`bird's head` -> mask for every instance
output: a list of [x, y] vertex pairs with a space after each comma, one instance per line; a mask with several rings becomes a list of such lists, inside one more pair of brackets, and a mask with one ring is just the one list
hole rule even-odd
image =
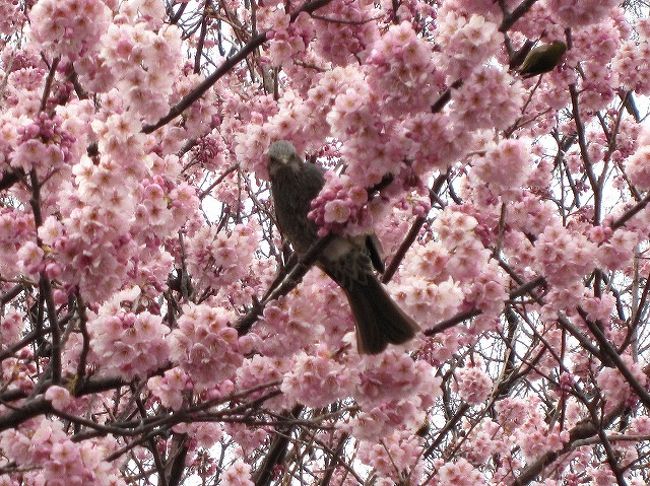
[[268, 156], [269, 160], [268, 165], [270, 175], [273, 176], [279, 170], [287, 168], [294, 170], [298, 170], [303, 162], [297, 153], [293, 144], [285, 140], [280, 140], [271, 144], [268, 151]]

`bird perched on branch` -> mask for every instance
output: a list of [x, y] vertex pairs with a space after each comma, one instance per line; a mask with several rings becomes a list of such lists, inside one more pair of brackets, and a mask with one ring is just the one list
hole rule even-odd
[[559, 65], [562, 57], [568, 48], [565, 43], [561, 41], [554, 41], [548, 44], [544, 44], [534, 48], [529, 52], [517, 70], [524, 78], [528, 78], [551, 71]]
[[[378, 241], [374, 234], [355, 236], [335, 236], [318, 256], [317, 265], [342, 288], [346, 295], [356, 322], [356, 333], [359, 353], [377, 354], [383, 351], [389, 343], [402, 344], [413, 338], [419, 327], [411, 318], [404, 313], [388, 294], [373, 271], [373, 267], [383, 272], [383, 266], [378, 247]], [[308, 216], [312, 200], [318, 195], [325, 183], [324, 172], [319, 166], [303, 162], [290, 142], [282, 140], [273, 143], [268, 150], [268, 166], [277, 223], [283, 237], [291, 243], [298, 255], [304, 255], [313, 243], [318, 240], [317, 226]]]

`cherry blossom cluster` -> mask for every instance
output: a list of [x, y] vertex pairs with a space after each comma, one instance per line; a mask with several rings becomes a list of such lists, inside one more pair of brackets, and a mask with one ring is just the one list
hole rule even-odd
[[458, 11], [450, 9], [438, 18], [437, 40], [444, 48], [439, 57], [445, 72], [452, 81], [466, 78], [479, 66], [498, 52], [503, 36], [498, 31], [498, 25], [479, 15], [464, 16]]
[[448, 360], [457, 352], [460, 347], [468, 342], [467, 337], [467, 329], [463, 326], [458, 326], [442, 333], [439, 333], [431, 338], [426, 338], [417, 353], [417, 357], [429, 363], [434, 366], [439, 366]]
[[[421, 410], [432, 405], [440, 393], [440, 379], [435, 377], [429, 364], [423, 361], [406, 360], [398, 352], [388, 352], [391, 356], [380, 358], [364, 358], [359, 362], [362, 366], [359, 374], [352, 374], [354, 382], [348, 382], [345, 386], [355, 388], [354, 394], [362, 409], [343, 427], [355, 437], [370, 444], [375, 444], [380, 440], [388, 438], [394, 433], [399, 434], [409, 431], [414, 432], [420, 428], [425, 420]], [[379, 387], [380, 379], [388, 388]]]
[[425, 415], [422, 410], [423, 401], [418, 395], [399, 400], [388, 401], [371, 409], [359, 411], [346, 427], [354, 437], [370, 442], [379, 440], [397, 430], [417, 431], [425, 421]]
[[32, 118], [37, 117], [42, 101], [41, 92], [48, 70], [38, 64], [37, 51], [31, 50], [14, 52], [3, 52], [4, 59], [13, 69], [7, 73], [11, 84], [7, 86], [5, 94], [6, 98], [6, 106], [2, 118], [2, 128], [4, 139], [2, 144], [4, 156], [11, 149], [15, 148], [15, 138], [19, 127], [26, 123], [25, 116]]
[[[313, 25], [318, 29], [313, 44], [315, 54], [336, 66], [346, 66], [360, 58], [365, 58], [379, 36], [377, 23], [371, 20], [381, 17], [382, 13], [375, 8], [372, 2], [361, 0], [346, 0], [342, 2], [330, 2], [323, 10], [319, 11], [319, 15]], [[341, 18], [347, 22], [340, 22]]]
[[183, 404], [183, 395], [186, 390], [190, 388], [190, 377], [181, 369], [176, 367], [164, 372], [163, 376], [153, 376], [147, 381], [147, 386], [164, 407], [174, 410], [179, 410]]
[[418, 322], [425, 328], [455, 315], [460, 309], [464, 299], [462, 288], [450, 278], [438, 283], [432, 280], [414, 274], [403, 274], [400, 284], [394, 286], [396, 301]]
[[[380, 443], [372, 441], [362, 441], [359, 447], [359, 457], [365, 463], [375, 468], [380, 475], [387, 479], [398, 480], [408, 473], [415, 479], [419, 477], [419, 471], [413, 471], [414, 466], [418, 465], [418, 460], [422, 451], [422, 447], [417, 437], [406, 433], [395, 432], [387, 437]], [[389, 484], [387, 481], [381, 484]]]
[[516, 431], [513, 435], [516, 442], [520, 447], [525, 457], [529, 459], [535, 459], [548, 452], [554, 452], [562, 449], [563, 445], [569, 440], [569, 435], [567, 431], [560, 430], [559, 427], [551, 427], [540, 421], [540, 416], [532, 416], [529, 420], [525, 421], [521, 428]]
[[17, 26], [21, 25], [24, 20], [24, 15], [21, 10], [19, 4], [16, 0], [6, 1], [0, 3], [0, 32], [3, 34], [8, 35], [14, 32]]
[[[518, 242], [514, 241], [520, 237], [527, 238], [523, 233], [530, 235], [537, 236], [543, 232], [553, 221], [554, 216], [553, 209], [550, 202], [542, 199], [529, 192], [523, 192], [520, 197], [509, 205], [509, 210], [507, 216], [508, 224], [517, 231], [510, 232], [508, 236], [513, 239], [512, 244], [515, 246], [526, 245], [526, 242]], [[529, 247], [532, 248], [532, 243]]]
[[235, 375], [236, 371], [242, 363], [244, 353], [248, 352], [250, 345], [250, 338], [245, 336], [240, 338], [236, 330], [229, 325], [233, 322], [233, 314], [226, 309], [202, 304], [185, 306], [183, 315], [178, 319], [178, 327], [172, 331], [167, 341], [169, 345], [169, 356], [174, 363], [178, 363], [182, 370], [191, 378], [194, 388], [200, 390], [206, 390]]
[[45, 394], [45, 398], [51, 403], [53, 408], [57, 410], [64, 410], [69, 407], [73, 399], [72, 398], [69, 391], [65, 388], [57, 385], [55, 385], [48, 388]]
[[462, 486], [485, 485], [486, 482], [482, 474], [464, 458], [461, 458], [454, 462], [447, 462], [439, 468], [438, 485], [451, 484]]
[[600, 227], [594, 227], [590, 233], [590, 240], [598, 244], [597, 253], [598, 260], [604, 267], [612, 270], [619, 269], [623, 269], [629, 266], [634, 255], [634, 251], [639, 241], [639, 235], [632, 231], [628, 231], [624, 229], [618, 229], [613, 233], [609, 227]]
[[[499, 6], [495, 5], [491, 0], [453, 0], [444, 2], [439, 11], [440, 14], [444, 14], [448, 10], [464, 15], [479, 14], [489, 19], [498, 19], [498, 16], [501, 12]], [[505, 0], [503, 4], [511, 11], [515, 7], [518, 5], [517, 0]]]
[[596, 255], [596, 246], [581, 234], [555, 224], [547, 227], [537, 240], [535, 244], [535, 254], [537, 262], [548, 281], [554, 285], [563, 286], [569, 285], [593, 269]]
[[[256, 344], [256, 348], [266, 356], [284, 358], [288, 353], [297, 353], [304, 348], [325, 341], [335, 349], [340, 346], [343, 335], [350, 330], [352, 326], [349, 310], [343, 309], [340, 300], [340, 294], [333, 289], [323, 288], [323, 282], [328, 278], [314, 272], [307, 276], [304, 287], [295, 290], [285, 298], [280, 299], [275, 303], [266, 307], [259, 326], [255, 334], [259, 340]], [[284, 362], [277, 363], [282, 371], [285, 367]], [[317, 315], [323, 315], [323, 320], [316, 318]], [[320, 294], [313, 292], [316, 288], [320, 290]], [[261, 375], [266, 376], [268, 371]]]
[[472, 132], [455, 124], [448, 114], [434, 113], [418, 113], [404, 121], [402, 125], [404, 135], [411, 145], [409, 149], [408, 157], [412, 162], [411, 167], [415, 173], [421, 177], [425, 177], [434, 169], [444, 170], [451, 164], [457, 160], [472, 147]]
[[347, 373], [342, 365], [332, 360], [327, 356], [311, 356], [301, 353], [294, 357], [291, 369], [284, 375], [282, 383], [281, 390], [288, 398], [311, 407], [321, 407], [350, 394], [354, 387], [354, 377]]
[[383, 93], [385, 97], [381, 101], [385, 115], [398, 117], [405, 112], [414, 112], [425, 111], [430, 108], [442, 86], [443, 80], [440, 71], [436, 70], [433, 62], [433, 58], [430, 48], [425, 40], [418, 36], [409, 22], [404, 21], [398, 25], [393, 26], [373, 45], [373, 49], [367, 60], [370, 69], [368, 77], [369, 88], [375, 93]]
[[627, 173], [631, 181], [641, 189], [646, 190], [650, 189], [650, 126], [646, 125], [642, 130], [637, 140], [639, 146], [632, 156], [625, 161]]
[[[251, 358], [244, 360], [241, 366], [237, 369], [236, 376], [234, 381], [236, 389], [243, 390], [252, 389], [263, 386], [281, 382], [285, 373], [289, 372], [291, 363], [288, 359], [281, 357], [272, 357], [259, 355], [255, 355]], [[277, 398], [271, 398], [265, 402], [266, 406], [272, 409], [282, 410], [285, 406], [285, 398], [281, 396]], [[268, 388], [261, 388], [259, 391], [251, 393], [251, 397], [258, 398], [264, 395], [268, 392]]]
[[[195, 214], [198, 204], [194, 188], [185, 183], [173, 184], [169, 178], [154, 175], [153, 179], [144, 179], [136, 189], [137, 201], [133, 216], [138, 225], [133, 226], [131, 233], [135, 239], [151, 248], [158, 248], [166, 235], [173, 235], [174, 231]], [[141, 258], [143, 267], [151, 260], [161, 267], [161, 272], [167, 272], [169, 268], [169, 259], [164, 251], [155, 259], [148, 259], [145, 255]], [[165, 274], [155, 275], [151, 283], [164, 282]], [[155, 157], [154, 164], [162, 159]], [[147, 231], [140, 230], [147, 227]], [[162, 167], [166, 164], [158, 164]]]
[[488, 148], [483, 156], [478, 158], [473, 165], [473, 171], [476, 176], [489, 185], [490, 189], [497, 194], [506, 194], [514, 188], [519, 188], [524, 185], [532, 168], [530, 164], [530, 155], [528, 151], [528, 145], [524, 140], [509, 139], [503, 141]]
[[9, 308], [0, 321], [0, 346], [5, 347], [19, 340], [23, 331], [23, 321], [21, 313], [16, 309]]
[[166, 339], [169, 329], [163, 322], [162, 316], [153, 314], [147, 311], [138, 311], [129, 307], [138, 305], [140, 294], [139, 288], [117, 294], [113, 299], [102, 306], [95, 315], [90, 314], [87, 326], [91, 341], [92, 361], [101, 368], [103, 374], [110, 376], [144, 377], [166, 364], [170, 353], [170, 346]]
[[117, 448], [117, 443], [111, 439], [96, 439], [80, 442], [74, 442], [69, 439], [60, 422], [42, 418], [32, 420], [19, 428], [0, 432], [0, 446], [7, 458], [34, 471], [28, 474], [33, 484], [46, 484], [57, 485], [90, 483], [102, 486], [118, 486], [127, 484], [116, 473], [116, 465], [105, 461], [105, 457]]
[[0, 208], [0, 257], [2, 257], [0, 265], [3, 275], [9, 276], [18, 274], [19, 270], [18, 266], [19, 262], [16, 258], [16, 252], [24, 245], [26, 241], [32, 238], [33, 232], [33, 220], [32, 216], [22, 211], [11, 208]]
[[455, 372], [456, 381], [459, 394], [463, 400], [471, 404], [477, 404], [486, 400], [489, 396], [493, 389], [493, 383], [489, 376], [482, 370], [480, 365], [474, 364], [460, 369]]
[[229, 232], [223, 231], [219, 232], [218, 228], [205, 226], [200, 228], [186, 243], [188, 268], [202, 286], [218, 289], [243, 278], [248, 272], [258, 241], [257, 229], [252, 225], [241, 224], [236, 226]]
[[[123, 102], [128, 103], [131, 109], [136, 111], [146, 122], [154, 122], [167, 113], [169, 106], [169, 97], [173, 91], [174, 78], [166, 74], [176, 72], [180, 61], [181, 40], [179, 31], [172, 26], [155, 31], [162, 19], [143, 16], [142, 17], [129, 19], [132, 23], [112, 24], [101, 41], [102, 47], [100, 53], [101, 67], [109, 71], [116, 81], [115, 86], [123, 95]], [[92, 67], [88, 67], [88, 75], [94, 75]], [[132, 12], [134, 18], [138, 9]]]
[[51, 53], [66, 56], [73, 61], [92, 53], [96, 48], [102, 35], [107, 29], [111, 20], [111, 9], [115, 7], [115, 2], [111, 0], [106, 1], [98, 0], [41, 0], [34, 5], [29, 14], [32, 31], [33, 39], [39, 42], [42, 49]]
[[495, 454], [507, 454], [508, 445], [504, 438], [504, 432], [502, 426], [498, 423], [488, 418], [483, 418], [471, 432], [471, 440], [465, 441], [462, 450], [462, 454], [465, 459], [475, 467], [479, 467], [484, 464]]
[[260, 12], [260, 21], [263, 27], [269, 29], [267, 36], [269, 39], [268, 47], [271, 64], [276, 67], [282, 66], [293, 57], [299, 56], [306, 48], [314, 35], [314, 31], [312, 23], [307, 15], [300, 15], [296, 22], [290, 22], [290, 15], [284, 11], [276, 7], [263, 7]]
[[596, 23], [610, 14], [611, 10], [619, 3], [615, 0], [607, 0], [603, 1], [589, 0], [581, 2], [573, 2], [569, 0], [549, 0], [548, 10], [552, 12], [566, 25], [571, 25], [575, 26], [586, 25]]
[[199, 139], [191, 152], [194, 165], [198, 168], [204, 168], [210, 170], [214, 170], [222, 168], [227, 158], [226, 155], [227, 148], [218, 132], [214, 131], [209, 134]]
[[223, 429], [221, 425], [217, 423], [181, 423], [172, 428], [173, 431], [180, 434], [186, 434], [189, 439], [188, 448], [190, 453], [194, 453], [198, 448], [208, 449], [220, 441], [223, 435]]
[[[504, 303], [508, 297], [506, 289], [506, 280], [502, 272], [494, 261], [491, 261], [482, 268], [481, 273], [465, 285], [463, 291], [465, 295], [463, 308], [479, 309], [484, 313], [480, 321], [483, 325], [490, 326], [490, 319], [497, 319], [504, 307]], [[479, 331], [480, 326], [476, 326], [476, 331]]]
[[[597, 383], [602, 394], [603, 393], [606, 405], [606, 410], [610, 411], [622, 403], [628, 405], [635, 402], [636, 400], [629, 383], [623, 376], [619, 370], [611, 367], [603, 367], [596, 378]], [[644, 388], [648, 381], [648, 377], [643, 371], [638, 363], [634, 362], [631, 356], [625, 354], [621, 359], [636, 381]]]
[[319, 237], [331, 233], [340, 234], [348, 225], [367, 226], [369, 215], [367, 208], [368, 196], [365, 189], [354, 184], [350, 178], [343, 174], [339, 176], [332, 172], [326, 172], [325, 177], [325, 187], [312, 202], [309, 216], [318, 225]]
[[34, 360], [34, 353], [28, 349], [22, 349], [15, 357], [7, 358], [0, 363], [0, 369], [2, 380], [8, 390], [16, 391], [19, 390], [29, 394], [34, 388], [33, 376], [37, 370]]
[[[174, 235], [174, 231], [196, 210], [198, 205], [194, 190], [186, 184], [173, 184], [179, 172], [178, 161], [170, 157], [162, 158], [154, 153], [142, 162], [144, 137], [135, 133], [140, 125], [125, 115], [110, 115], [106, 121], [93, 123], [93, 127], [101, 137], [99, 147], [106, 155], [99, 164], [84, 155], [73, 168], [76, 187], [65, 186], [66, 194], [58, 209], [58, 214], [49, 216], [39, 229], [39, 236], [58, 263], [57, 267], [63, 280], [80, 286], [84, 295], [91, 299], [105, 299], [115, 290], [129, 273], [134, 283], [161, 288], [171, 265], [169, 254], [150, 244]], [[130, 269], [127, 262], [140, 259], [140, 264]], [[136, 246], [136, 240], [147, 243], [150, 248]], [[158, 174], [150, 179], [144, 178], [151, 172]]]
[[221, 483], [225, 486], [252, 486], [255, 484], [251, 479], [251, 466], [240, 459], [238, 459], [223, 473]]
[[[473, 217], [458, 211], [446, 210], [438, 217], [433, 226], [439, 239], [446, 247], [450, 253], [447, 263], [447, 270], [452, 278], [456, 281], [467, 281], [480, 275], [481, 269], [489, 260], [489, 252], [478, 238], [477, 234], [479, 229], [478, 221]], [[477, 264], [483, 262], [481, 266]]]
[[244, 424], [235, 422], [225, 423], [224, 430], [242, 450], [242, 455], [250, 455], [257, 448], [264, 444], [265, 440], [267, 440], [270, 434], [263, 428], [251, 428]]
[[39, 175], [44, 176], [58, 169], [63, 165], [71, 163], [71, 148], [75, 141], [74, 137], [62, 127], [62, 119], [58, 117], [50, 118], [46, 113], [39, 113], [32, 123], [19, 127], [17, 145], [11, 156], [11, 166], [28, 172], [34, 168]]
[[332, 109], [327, 115], [326, 119], [333, 134], [342, 142], [341, 155], [348, 165], [345, 173], [360, 187], [371, 187], [380, 182], [387, 172], [396, 172], [394, 167], [404, 159], [405, 151], [399, 139], [388, 136], [393, 132], [390, 120], [380, 116], [379, 101], [373, 94], [366, 75], [346, 69], [345, 73], [349, 75], [342, 84]]
[[[118, 288], [125, 275], [124, 265], [133, 250], [129, 240], [125, 238], [120, 240], [114, 233], [115, 225], [123, 222], [113, 211], [87, 206], [72, 211], [65, 227], [53, 216], [49, 216], [39, 230], [39, 235], [44, 243], [52, 250], [51, 257], [56, 257], [59, 277], [66, 281], [79, 285], [87, 298], [94, 300], [102, 300], [108, 298], [114, 290]], [[66, 292], [62, 289], [60, 293], [62, 299]]]
[[[179, 151], [187, 144], [187, 140], [201, 137], [211, 132], [221, 120], [222, 113], [220, 106], [218, 95], [215, 91], [208, 91], [202, 98], [188, 108], [183, 115], [183, 128], [175, 127], [167, 129], [170, 145], [170, 152]], [[177, 102], [191, 93], [194, 88], [201, 82], [202, 77], [191, 72], [189, 65], [185, 64], [182, 71], [182, 75], [178, 77], [172, 87], [172, 96], [169, 102]], [[172, 32], [173, 39], [172, 48], [168, 48], [168, 52], [153, 54], [157, 56], [169, 55], [173, 57], [165, 64], [169, 66], [169, 72], [175, 72], [175, 64], [180, 53], [180, 47], [176, 46], [180, 41], [178, 32]], [[142, 96], [152, 95], [152, 99], [159, 105], [161, 110], [168, 101], [160, 97], [159, 93], [152, 94], [145, 92]], [[167, 45], [166, 36], [159, 35], [151, 41], [155, 44], [151, 48], [159, 48], [157, 44]], [[164, 85], [165, 93], [167, 92], [168, 81], [162, 80], [158, 82]], [[156, 58], [151, 62], [157, 62]]]
[[[494, 127], [504, 129], [508, 127], [515, 122], [520, 113], [520, 108], [524, 100], [525, 93], [520, 84], [514, 83], [512, 77], [506, 72], [496, 67], [486, 66], [474, 70], [462, 87], [453, 93], [453, 115], [456, 120], [467, 129], [481, 129]], [[492, 93], [494, 96], [485, 96], [485, 93]]]
[[372, 407], [387, 401], [396, 400], [408, 395], [420, 395], [429, 399], [435, 398], [439, 393], [439, 379], [434, 376], [433, 368], [427, 363], [421, 360], [415, 362], [405, 354], [389, 350], [378, 356], [366, 357], [361, 360], [359, 371], [359, 380], [356, 386], [355, 396], [361, 405], [365, 407]]

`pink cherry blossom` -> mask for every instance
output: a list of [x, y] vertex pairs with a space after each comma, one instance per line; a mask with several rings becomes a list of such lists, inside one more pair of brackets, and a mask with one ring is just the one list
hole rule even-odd
[[[650, 22], [632, 1], [363, 0], [176, 2], [157, 0], [0, 0], [0, 460], [0, 485], [253, 484], [374, 484], [563, 485], [624, 483], [635, 486], [650, 482], [643, 441], [649, 433], [647, 318], [650, 226], [650, 125], [644, 120], [650, 85]], [[416, 337], [376, 355], [359, 354], [347, 294], [309, 256], [293, 252], [292, 238], [278, 228], [268, 170], [268, 145], [281, 139], [291, 142], [304, 162], [324, 170], [325, 187], [310, 202], [308, 215], [317, 233], [362, 249], [372, 234], [381, 242], [376, 275], [396, 304], [420, 326]], [[528, 77], [517, 72], [528, 50], [555, 41], [568, 47], [558, 63]]]
[[242, 362], [243, 341], [238, 338], [236, 330], [230, 326], [231, 321], [230, 314], [227, 310], [210, 307], [206, 305], [187, 306], [184, 313], [179, 320], [178, 328], [172, 331], [167, 341], [169, 346], [171, 359], [178, 364], [188, 375], [197, 388], [202, 389], [212, 386], [233, 375]]
[[240, 460], [236, 460], [224, 473], [222, 483], [228, 486], [251, 486], [254, 484], [250, 477], [251, 466]]
[[485, 482], [480, 473], [469, 463], [461, 457], [456, 463], [447, 463], [440, 469], [439, 473], [441, 484], [452, 484], [462, 486], [478, 485], [485, 484]]
[[337, 364], [331, 360], [324, 357], [311, 357], [303, 354], [296, 357], [290, 371], [284, 376], [281, 389], [284, 394], [298, 402], [315, 407], [323, 406], [344, 395], [349, 394], [355, 384], [351, 379], [346, 377], [343, 366]]
[[488, 375], [477, 366], [469, 366], [456, 371], [457, 384], [460, 396], [466, 401], [471, 404], [477, 404], [482, 402], [487, 399], [493, 388], [492, 381]]
[[52, 386], [46, 391], [45, 398], [49, 400], [54, 408], [61, 410], [66, 408], [70, 403], [71, 399], [70, 394], [68, 390], [62, 387], [58, 386]]

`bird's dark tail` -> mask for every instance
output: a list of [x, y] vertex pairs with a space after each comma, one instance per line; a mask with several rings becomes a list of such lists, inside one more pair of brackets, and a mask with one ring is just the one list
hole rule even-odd
[[372, 275], [368, 275], [367, 284], [361, 285], [357, 283], [349, 288], [344, 289], [349, 301], [350, 306], [356, 322], [356, 333], [359, 353], [372, 354], [379, 354], [387, 347], [388, 343], [397, 344], [402, 344], [413, 338], [416, 332], [420, 329], [413, 319], [406, 315], [390, 297], [380, 282]]

